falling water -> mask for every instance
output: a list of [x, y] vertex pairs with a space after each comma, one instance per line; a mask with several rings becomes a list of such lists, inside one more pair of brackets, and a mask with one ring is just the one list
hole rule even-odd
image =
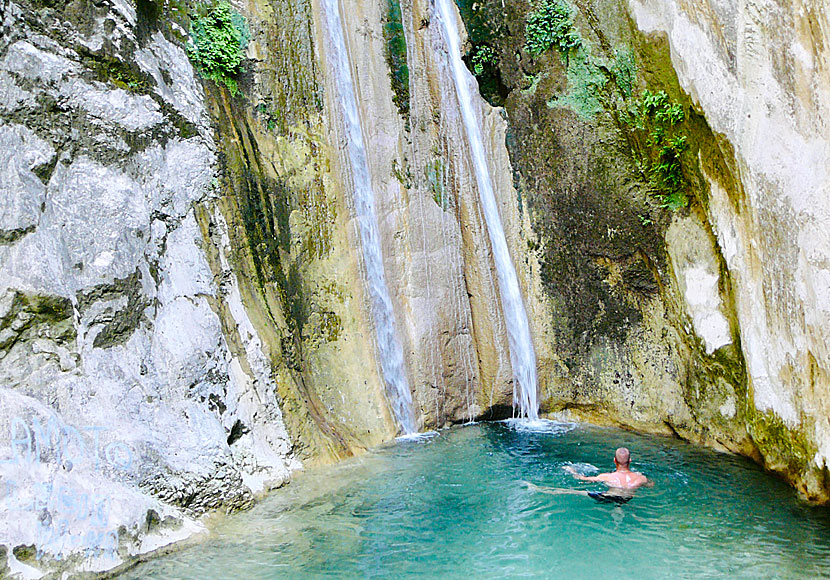
[[499, 284], [502, 306], [507, 326], [514, 381], [514, 407], [518, 407], [521, 415], [533, 419], [537, 419], [537, 408], [536, 361], [529, 329], [529, 324], [522, 298], [516, 273], [509, 254], [505, 236], [496, 204], [493, 186], [487, 163], [481, 130], [474, 108], [473, 96], [474, 80], [461, 58], [460, 41], [452, 0], [436, 0], [438, 15], [444, 31], [455, 86], [471, 152], [480, 198], [493, 251]]
[[377, 220], [374, 204], [374, 192], [371, 181], [359, 114], [339, 8], [337, 0], [322, 0], [330, 42], [329, 64], [335, 79], [337, 92], [343, 111], [344, 128], [347, 145], [348, 158], [351, 169], [354, 205], [360, 233], [367, 284], [371, 300], [375, 326], [377, 348], [389, 402], [404, 434], [416, 432], [411, 396], [405, 372], [402, 348], [398, 339], [392, 305], [385, 279]]

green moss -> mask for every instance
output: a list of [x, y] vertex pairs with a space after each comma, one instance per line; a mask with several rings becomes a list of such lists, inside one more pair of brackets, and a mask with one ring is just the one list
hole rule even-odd
[[302, 246], [302, 254], [311, 258], [323, 259], [333, 250], [332, 237], [332, 227], [336, 220], [336, 205], [329, 200], [320, 181], [316, 180], [313, 184], [304, 194], [301, 201], [303, 214], [310, 227], [306, 228]]
[[540, 0], [536, 8], [527, 15], [525, 30], [525, 50], [533, 56], [538, 56], [555, 47], [565, 62], [568, 85], [568, 91], [547, 101], [548, 107], [567, 107], [573, 109], [582, 119], [591, 120], [604, 109], [602, 93], [608, 81], [608, 73], [593, 55], [590, 44], [584, 40], [574, 25], [575, 9], [565, 0]]
[[12, 551], [16, 559], [22, 562], [26, 562], [34, 559], [36, 553], [36, 549], [35, 545], [18, 545], [13, 548]]
[[53, 324], [69, 319], [73, 315], [73, 310], [71, 302], [68, 298], [52, 295], [32, 295], [25, 295], [25, 301], [28, 302], [27, 306], [27, 310], [37, 315], [39, 319], [45, 322]]
[[568, 87], [567, 93], [548, 101], [548, 106], [563, 106], [571, 108], [582, 118], [586, 120], [592, 119], [604, 109], [602, 97], [602, 92], [608, 80], [606, 75], [594, 61], [591, 56], [589, 50], [583, 48], [577, 51], [569, 60], [567, 69]]
[[800, 473], [810, 464], [817, 450], [814, 444], [807, 438], [802, 430], [795, 430], [788, 428], [781, 418], [771, 411], [755, 411], [750, 419], [749, 424], [749, 432], [770, 467], [780, 472], [784, 466], [789, 471], [789, 475]]
[[81, 53], [84, 65], [93, 71], [100, 81], [111, 83], [120, 88], [134, 92], [145, 94], [152, 89], [152, 80], [135, 65], [127, 63], [112, 56], [94, 53], [81, 47]]
[[[642, 175], [664, 207], [675, 210], [688, 205], [690, 186], [689, 171], [684, 160], [690, 147], [684, 128], [685, 112], [681, 103], [671, 100], [663, 86], [653, 93], [646, 89], [637, 97], [638, 65], [637, 53], [627, 45], [614, 46], [597, 27], [596, 16], [588, 6], [585, 18], [590, 22], [602, 50], [597, 53], [591, 43], [580, 35], [574, 27], [575, 9], [565, 0], [541, 0], [526, 17], [524, 49], [534, 57], [556, 47], [566, 66], [567, 91], [546, 101], [549, 107], [566, 107], [572, 109], [584, 120], [591, 120], [605, 112], [616, 118], [621, 129], [630, 134], [626, 137], [633, 156], [637, 161]], [[646, 83], [659, 86], [656, 77], [651, 70]], [[668, 62], [667, 75], [676, 83], [673, 70]], [[538, 75], [530, 85], [533, 90], [538, 84]], [[650, 66], [652, 59], [644, 64]]]
[[314, 16], [310, 0], [281, 0], [277, 2], [257, 2], [258, 26], [263, 33], [257, 34], [258, 54], [262, 60], [250, 63], [251, 67], [256, 69], [256, 80], [258, 104], [264, 107], [264, 114], [258, 116], [267, 130], [284, 135], [301, 126], [306, 126], [311, 114], [323, 111], [324, 94], [322, 85], [317, 81], [323, 77], [318, 71], [318, 63], [314, 53]]
[[383, 34], [385, 42], [385, 55], [389, 69], [389, 73], [393, 94], [393, 100], [399, 112], [408, 124], [410, 107], [409, 82], [409, 72], [407, 60], [407, 50], [406, 39], [402, 23], [401, 9], [398, 0], [387, 0], [387, 9], [383, 26]]
[[611, 70], [617, 87], [624, 98], [630, 98], [633, 94], [637, 78], [637, 72], [636, 57], [633, 51], [627, 47], [623, 47], [615, 49], [615, 57], [614, 64]]
[[194, 65], [204, 77], [225, 85], [234, 96], [238, 91], [238, 86], [235, 78], [238, 74], [250, 36], [246, 22], [243, 16], [231, 8], [230, 4], [224, 0], [220, 0], [208, 9], [191, 15], [190, 40], [187, 46], [187, 53]]
[[445, 211], [452, 207], [452, 199], [447, 191], [444, 182], [445, 172], [444, 161], [440, 158], [436, 158], [425, 167], [425, 174], [431, 189], [435, 203]]
[[320, 328], [323, 336], [327, 342], [332, 342], [338, 340], [342, 332], [343, 328], [342, 322], [339, 316], [335, 313], [331, 311], [325, 311], [320, 313]]

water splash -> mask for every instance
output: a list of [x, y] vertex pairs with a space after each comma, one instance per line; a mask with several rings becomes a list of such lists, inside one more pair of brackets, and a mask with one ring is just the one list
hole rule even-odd
[[396, 438], [396, 441], [404, 443], [413, 443], [426, 442], [440, 435], [440, 433], [436, 431], [426, 431], [428, 432], [416, 433], [412, 433], [400, 436]]
[[481, 130], [474, 106], [473, 95], [477, 93], [474, 79], [461, 58], [460, 41], [454, 7], [451, 0], [436, 0], [436, 11], [444, 31], [453, 78], [471, 153], [481, 202], [494, 256], [503, 311], [506, 321], [514, 383], [513, 406], [518, 408], [520, 415], [535, 421], [538, 416], [536, 362], [527, 316], [524, 306], [516, 272], [511, 261], [504, 232], [496, 203], [493, 185], [487, 162]]
[[373, 190], [349, 59], [337, 0], [321, 0], [330, 42], [328, 58], [329, 66], [334, 77], [338, 96], [342, 109], [348, 161], [351, 168], [354, 208], [360, 234], [367, 287], [370, 297], [375, 325], [375, 338], [388, 400], [403, 433], [408, 434], [416, 432], [411, 394], [406, 375], [402, 349], [397, 333], [393, 309], [385, 278], [376, 211], [374, 206], [375, 194]]
[[508, 419], [503, 422], [513, 430], [520, 432], [528, 432], [544, 434], [560, 435], [576, 429], [576, 423], [567, 423], [543, 419], [520, 420], [518, 419]]

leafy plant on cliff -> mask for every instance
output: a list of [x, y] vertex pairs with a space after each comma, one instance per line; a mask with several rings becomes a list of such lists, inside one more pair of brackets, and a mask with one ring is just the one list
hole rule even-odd
[[678, 209], [688, 204], [684, 190], [686, 185], [683, 168], [683, 154], [688, 149], [687, 136], [681, 133], [680, 126], [685, 121], [685, 111], [680, 103], [672, 102], [665, 91], [654, 93], [646, 89], [640, 98], [624, 118], [625, 122], [639, 134], [645, 145], [643, 164], [653, 188], [666, 206], [671, 209]]
[[552, 47], [556, 47], [564, 55], [577, 48], [582, 44], [582, 38], [573, 25], [573, 12], [569, 4], [563, 0], [540, 0], [535, 9], [527, 16], [525, 33], [526, 41], [526, 50], [534, 55], [540, 55]]
[[482, 75], [487, 67], [495, 66], [496, 62], [496, 57], [495, 53], [491, 47], [486, 45], [477, 46], [471, 57], [471, 62], [474, 74], [478, 76]]
[[221, 0], [205, 11], [191, 15], [190, 38], [187, 47], [187, 53], [193, 64], [203, 76], [226, 86], [233, 96], [238, 92], [238, 86], [235, 78], [238, 74], [250, 36], [246, 22], [243, 16], [232, 9], [227, 1]]

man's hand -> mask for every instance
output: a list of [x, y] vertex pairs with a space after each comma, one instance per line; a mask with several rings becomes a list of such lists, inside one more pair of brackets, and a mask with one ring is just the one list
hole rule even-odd
[[602, 476], [607, 474], [602, 474], [599, 476], [585, 476], [580, 473], [571, 465], [563, 466], [562, 465], [562, 469], [568, 472], [573, 475], [577, 479], [583, 481], [595, 482], [600, 481], [604, 481]]

